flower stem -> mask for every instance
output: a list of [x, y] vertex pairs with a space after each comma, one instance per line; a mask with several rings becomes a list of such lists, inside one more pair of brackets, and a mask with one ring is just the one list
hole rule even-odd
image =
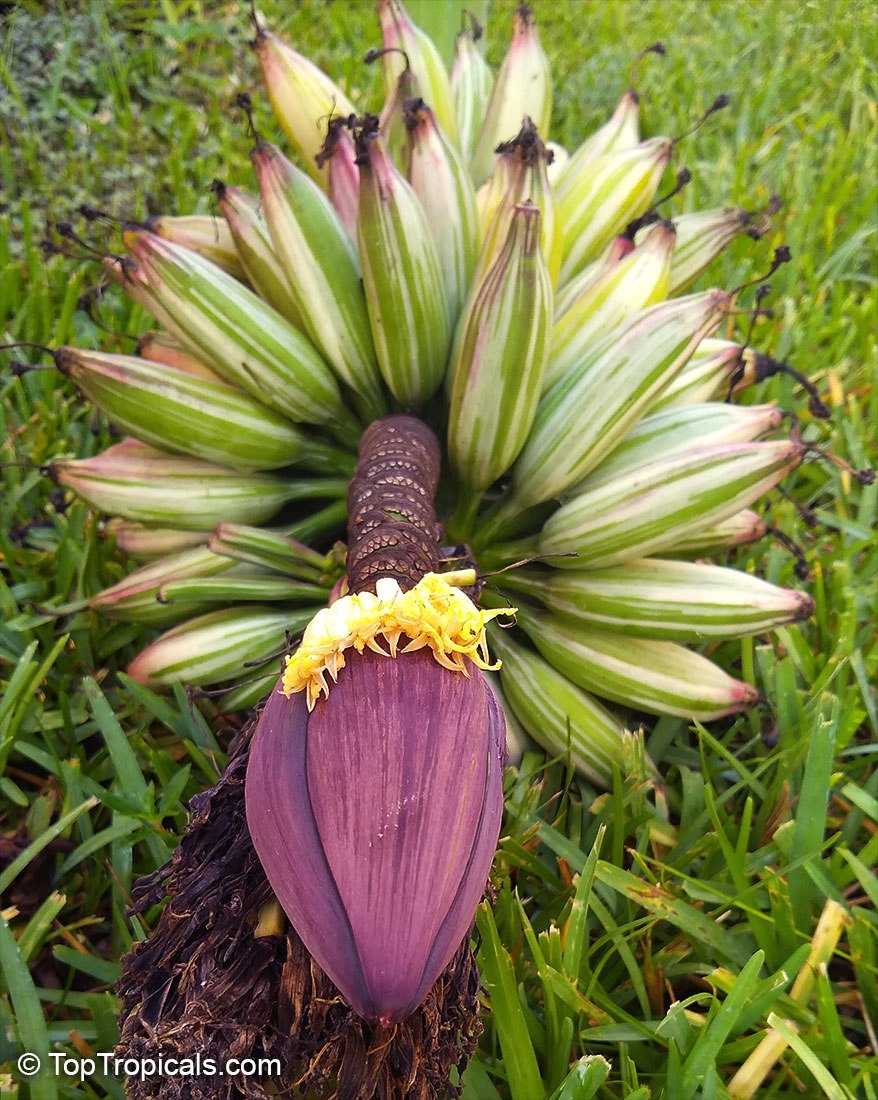
[[507, 494], [492, 505], [481, 519], [473, 540], [476, 546], [484, 546], [509, 533], [521, 511], [513, 495]]
[[534, 535], [514, 541], [493, 546], [479, 553], [478, 559], [483, 578], [489, 571], [501, 569], [511, 564], [536, 555], [538, 551], [539, 535]]
[[484, 493], [480, 491], [471, 491], [462, 486], [455, 509], [446, 526], [446, 531], [453, 542], [460, 543], [466, 543], [470, 541], [476, 522], [478, 512]]

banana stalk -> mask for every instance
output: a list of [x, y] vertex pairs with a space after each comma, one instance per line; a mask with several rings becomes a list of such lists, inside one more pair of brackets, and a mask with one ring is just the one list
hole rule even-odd
[[304, 331], [304, 325], [283, 268], [275, 252], [268, 226], [261, 210], [259, 201], [240, 189], [226, 186], [215, 180], [213, 187], [219, 207], [227, 221], [239, 255], [251, 285], [273, 308], [300, 331]]
[[225, 574], [221, 577], [201, 577], [181, 578], [169, 581], [162, 585], [157, 594], [158, 603], [172, 609], [182, 606], [257, 602], [282, 602], [289, 605], [303, 604], [318, 605], [327, 601], [330, 589], [285, 577], [267, 576], [250, 568], [239, 566], [237, 570]]
[[760, 695], [755, 688], [728, 675], [708, 659], [674, 642], [634, 637], [577, 625], [548, 614], [527, 609], [519, 611], [517, 622], [548, 662], [577, 685], [618, 703], [658, 714], [666, 714], [703, 721], [709, 721], [747, 709], [758, 701]]
[[655, 559], [635, 559], [615, 567], [591, 571], [511, 571], [497, 575], [496, 583], [504, 590], [523, 594], [543, 604], [547, 610], [586, 629], [593, 627], [637, 637], [689, 642], [735, 638], [764, 632], [810, 617], [815, 602], [805, 593], [783, 588], [742, 572], [709, 564]]
[[147, 218], [143, 224], [149, 232], [196, 252], [239, 280], [246, 280], [247, 276], [228, 225], [223, 218], [210, 215], [195, 215], [173, 216], [162, 215]]
[[573, 497], [548, 519], [539, 538], [539, 553], [547, 555], [575, 553], [577, 557], [557, 559], [556, 565], [567, 568], [600, 568], [675, 549], [681, 539], [735, 514], [761, 497], [803, 461], [803, 444], [794, 441], [708, 445], [664, 459], [654, 460], [628, 472], [623, 480], [606, 483]]
[[565, 252], [560, 274], [561, 285], [573, 278], [589, 261], [594, 259], [626, 225], [646, 212], [653, 200], [665, 169], [669, 163], [674, 149], [674, 141], [666, 138], [652, 138], [624, 151], [605, 154], [582, 171], [568, 189], [558, 197], [559, 216], [564, 229]]
[[579, 482], [615, 448], [681, 369], [701, 339], [719, 323], [730, 302], [729, 296], [719, 290], [651, 306], [596, 343], [588, 357], [564, 374], [541, 400], [531, 434], [514, 470], [512, 499], [517, 510], [556, 497]]
[[119, 428], [158, 448], [186, 454], [240, 470], [270, 470], [293, 464], [326, 473], [341, 471], [349, 457], [324, 442], [310, 438], [301, 429], [241, 391], [221, 381], [204, 378], [161, 364], [130, 356], [87, 351], [64, 346], [55, 353], [57, 367]]
[[382, 30], [384, 52], [383, 59], [386, 97], [391, 97], [407, 61], [417, 83], [419, 92], [434, 111], [439, 124], [450, 141], [457, 145], [458, 135], [453, 99], [448, 74], [439, 52], [430, 38], [413, 23], [400, 0], [378, 0], [378, 12]]
[[614, 767], [620, 764], [623, 752], [624, 728], [617, 717], [531, 649], [511, 639], [508, 632], [490, 626], [489, 633], [491, 650], [501, 661], [500, 677], [502, 689], [514, 713], [528, 734], [551, 755], [569, 758], [576, 768], [602, 787], [611, 787]]
[[316, 184], [268, 142], [258, 142], [251, 157], [257, 174], [266, 219], [275, 248], [306, 333], [337, 375], [357, 394], [359, 410], [365, 421], [378, 418], [386, 412], [360, 275], [360, 266], [352, 242], [328, 198]]
[[407, 135], [407, 176], [414, 192], [421, 202], [435, 243], [442, 272], [452, 323], [456, 322], [473, 279], [480, 234], [474, 189], [462, 158], [437, 125], [433, 111], [419, 100], [408, 105], [405, 115]]
[[286, 135], [300, 155], [305, 168], [315, 179], [325, 184], [328, 168], [319, 165], [318, 158], [326, 137], [327, 120], [336, 116], [346, 117], [355, 114], [355, 108], [343, 91], [319, 68], [274, 35], [259, 27], [253, 46], [260, 64], [269, 99], [275, 115]]
[[394, 397], [406, 407], [418, 407], [439, 388], [445, 371], [451, 339], [450, 319], [441, 265], [431, 231], [419, 199], [388, 156], [380, 138], [363, 132], [358, 137], [360, 176], [358, 240], [369, 319], [381, 374]]
[[548, 352], [552, 314], [552, 290], [541, 246], [539, 208], [527, 202], [516, 208], [503, 249], [479, 286], [475, 288], [459, 328], [452, 357], [448, 445], [451, 462], [461, 482], [476, 491], [485, 489], [510, 467], [524, 445], [535, 416]]
[[269, 474], [243, 473], [193, 458], [169, 456], [144, 445], [133, 450], [123, 444], [109, 448], [95, 458], [55, 461], [49, 465], [49, 475], [59, 484], [71, 489], [99, 511], [149, 525], [210, 532], [222, 521], [257, 524], [270, 520], [287, 503], [295, 500], [343, 496], [348, 488], [345, 480], [324, 479], [282, 480]]
[[315, 607], [293, 612], [246, 606], [217, 610], [195, 618], [168, 631], [143, 650], [127, 668], [128, 676], [149, 687], [182, 683], [206, 686], [243, 679], [248, 675], [248, 666], [263, 663], [276, 654], [280, 666], [280, 658], [286, 648], [286, 637], [303, 629], [317, 611]]
[[597, 340], [643, 309], [666, 298], [677, 233], [669, 222], [650, 227], [650, 232], [634, 250], [617, 262], [605, 266], [584, 292], [572, 303], [553, 329], [551, 353], [543, 384], [547, 390], [570, 369], [583, 360]]
[[531, 118], [543, 140], [548, 140], [551, 121], [552, 91], [550, 67], [541, 46], [531, 10], [522, 4], [514, 15], [512, 40], [496, 78], [484, 117], [470, 168], [475, 184], [479, 187], [495, 170], [495, 147], [513, 139], [520, 129], [525, 118]]
[[210, 549], [217, 553], [279, 573], [301, 579], [316, 581], [327, 571], [327, 557], [282, 532], [256, 527], [222, 522], [217, 528], [209, 542]]
[[[351, 414], [344, 407], [336, 379], [307, 338], [250, 290], [196, 254], [142, 231], [125, 231], [125, 240], [136, 261], [122, 265], [123, 287], [181, 341], [186, 351], [209, 363], [226, 381], [238, 386], [291, 420], [315, 423], [327, 423], [350, 443], [357, 438], [358, 430]], [[110, 273], [116, 270], [111, 260]]]

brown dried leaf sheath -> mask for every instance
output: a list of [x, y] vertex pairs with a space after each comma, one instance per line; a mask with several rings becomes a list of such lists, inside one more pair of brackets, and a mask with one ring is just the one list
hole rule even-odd
[[119, 1052], [131, 1058], [211, 1058], [220, 1066], [229, 1058], [280, 1058], [282, 1075], [270, 1083], [242, 1077], [163, 1077], [127, 1083], [132, 1100], [218, 1100], [286, 1095], [357, 1100], [422, 1100], [459, 1095], [448, 1083], [451, 1068], [464, 1069], [478, 1039], [478, 975], [468, 942], [464, 944], [418, 1011], [392, 1031], [380, 1031], [355, 1015], [308, 954], [291, 927], [284, 935], [254, 937], [253, 928], [259, 909], [272, 895], [249, 838], [244, 811], [244, 781], [254, 720], [246, 727], [218, 784], [192, 800], [190, 823], [172, 860], [136, 885], [133, 912], [138, 914], [167, 897], [167, 903], [149, 940], [136, 944], [123, 961], [123, 974], [117, 987], [123, 1005]]
[[[238, 1076], [165, 1076], [126, 1083], [131, 1100], [232, 1100], [239, 1097], [306, 1096], [343, 1100], [433, 1100], [460, 1095], [448, 1079], [454, 1066], [460, 1073], [473, 1053], [481, 1029], [478, 1017], [478, 974], [468, 941], [464, 942], [419, 1009], [395, 1028], [386, 1031], [359, 1018], [348, 1006], [290, 928], [283, 934], [255, 937], [253, 932], [260, 908], [273, 897], [246, 827], [244, 785], [256, 714], [233, 745], [228, 765], [216, 786], [192, 799], [190, 823], [172, 860], [135, 885], [133, 914], [168, 899], [152, 935], [122, 959], [123, 972], [117, 988], [122, 1003], [120, 1053], [133, 1058], [210, 1058], [221, 1068], [228, 1058], [279, 1058], [282, 1074], [268, 1081]], [[369, 588], [378, 576], [394, 576], [405, 589], [436, 567], [436, 547], [440, 534], [432, 504], [439, 468], [439, 449], [432, 431], [415, 418], [399, 416], [374, 423], [364, 436], [357, 473], [350, 487], [349, 576], [354, 592]]]

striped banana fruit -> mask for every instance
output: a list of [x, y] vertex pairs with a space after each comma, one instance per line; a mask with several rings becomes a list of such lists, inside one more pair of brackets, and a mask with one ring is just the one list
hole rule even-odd
[[549, 612], [586, 630], [592, 627], [637, 637], [683, 642], [700, 642], [762, 633], [810, 617], [814, 601], [805, 593], [776, 586], [744, 572], [705, 563], [643, 558], [630, 560], [621, 565], [586, 571], [516, 571], [499, 575], [496, 582], [516, 595], [521, 593], [543, 605]]
[[454, 469], [463, 484], [476, 490], [486, 490], [513, 463], [527, 440], [537, 409], [550, 342], [552, 299], [550, 278], [541, 245], [540, 210], [527, 202], [515, 209], [504, 246], [473, 294], [459, 326], [452, 355], [450, 373], [451, 390], [448, 437], [449, 456]]

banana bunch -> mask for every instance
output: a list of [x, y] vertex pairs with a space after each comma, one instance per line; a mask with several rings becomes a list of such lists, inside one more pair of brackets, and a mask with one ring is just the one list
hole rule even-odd
[[756, 216], [734, 206], [662, 219], [654, 213], [657, 192], [681, 139], [640, 135], [638, 95], [626, 90], [607, 122], [570, 153], [551, 145], [552, 82], [533, 14], [524, 5], [515, 12], [509, 49], [496, 75], [485, 62], [475, 24], [460, 32], [451, 72], [399, 0], [378, 0], [385, 88], [384, 109], [363, 114], [331, 78], [257, 21], [255, 49], [272, 108], [293, 155], [262, 139], [251, 150], [257, 190], [215, 183], [219, 214], [152, 218], [124, 230], [125, 255], [104, 260], [106, 275], [156, 320], [156, 330], [140, 337], [137, 356], [63, 347], [53, 352], [57, 367], [128, 437], [96, 458], [54, 462], [53, 479], [111, 518], [106, 529], [140, 567], [90, 602], [96, 612], [165, 630], [130, 664], [130, 674], [146, 684], [226, 685], [222, 707], [247, 707], [268, 692], [289, 637], [303, 628], [342, 578], [345, 498], [359, 438], [368, 422], [394, 410], [416, 411], [447, 439], [447, 467], [440, 495], [449, 540], [470, 546], [477, 570], [500, 570], [482, 603], [520, 608], [514, 630], [490, 629], [509, 717], [551, 752], [567, 752], [595, 782], [607, 783], [621, 751], [627, 709], [707, 721], [750, 707], [758, 693], [691, 647], [771, 630], [811, 614], [810, 597], [696, 558], [757, 540], [766, 530], [752, 506], [804, 460], [804, 444], [778, 434], [783, 417], [770, 405], [738, 407], [725, 398], [768, 373], [764, 355], [717, 335], [736, 307], [736, 291], [693, 285], [734, 237], [757, 233]]

